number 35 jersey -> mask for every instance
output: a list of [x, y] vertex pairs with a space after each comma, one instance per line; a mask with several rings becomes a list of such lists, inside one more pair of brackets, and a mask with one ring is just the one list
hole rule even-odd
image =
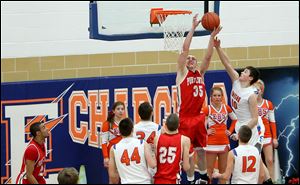
[[197, 70], [193, 72], [189, 70], [184, 80], [177, 85], [178, 97], [178, 107], [179, 117], [186, 117], [195, 116], [199, 115], [206, 96], [206, 92], [205, 87], [204, 80], [199, 71]]

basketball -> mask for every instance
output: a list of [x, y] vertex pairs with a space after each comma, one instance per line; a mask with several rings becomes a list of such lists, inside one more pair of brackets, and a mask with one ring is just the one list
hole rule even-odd
[[208, 12], [203, 15], [201, 23], [204, 28], [209, 31], [212, 31], [220, 25], [220, 21], [219, 17], [216, 13], [212, 12]]

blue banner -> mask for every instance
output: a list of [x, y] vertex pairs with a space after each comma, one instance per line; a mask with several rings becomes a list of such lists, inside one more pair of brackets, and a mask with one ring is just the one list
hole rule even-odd
[[[79, 169], [80, 165], [85, 165], [88, 183], [108, 183], [107, 171], [104, 167], [100, 142], [100, 133], [101, 125], [106, 119], [108, 112], [115, 101], [123, 101], [126, 105], [126, 114], [135, 122], [139, 121], [137, 110], [140, 103], [144, 101], [150, 101], [154, 108], [153, 121], [161, 125], [168, 114], [177, 110], [177, 91], [175, 85], [176, 74], [141, 75], [62, 80], [10, 83], [1, 83], [1, 183], [14, 182], [20, 170], [23, 155], [26, 144], [29, 140], [29, 125], [35, 121], [43, 120], [52, 133], [46, 141], [48, 154], [46, 163], [47, 183], [56, 183], [57, 174], [63, 167], [74, 167]], [[298, 68], [283, 68], [279, 69], [261, 69], [266, 86], [266, 98], [271, 100], [276, 108], [275, 116], [276, 116], [280, 147], [281, 166], [288, 175], [298, 170], [299, 148], [298, 134], [299, 128], [299, 90]], [[231, 89], [231, 82], [226, 72], [222, 71], [212, 71], [205, 74], [206, 89], [208, 93], [212, 86], [219, 86], [223, 88], [225, 93], [224, 103], [230, 102], [229, 97]], [[291, 150], [293, 156], [282, 155], [283, 153]], [[291, 164], [289, 169], [287, 164]]]

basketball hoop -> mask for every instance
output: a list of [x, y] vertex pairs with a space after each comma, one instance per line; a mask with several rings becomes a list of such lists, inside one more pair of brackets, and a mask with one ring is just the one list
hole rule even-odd
[[164, 39], [164, 49], [170, 51], [175, 51], [181, 53], [184, 40], [184, 35], [187, 30], [188, 30], [190, 25], [186, 23], [191, 23], [191, 11], [183, 10], [162, 10], [161, 8], [157, 8], [155, 9], [151, 9], [150, 20], [150, 24], [158, 24], [163, 27]]

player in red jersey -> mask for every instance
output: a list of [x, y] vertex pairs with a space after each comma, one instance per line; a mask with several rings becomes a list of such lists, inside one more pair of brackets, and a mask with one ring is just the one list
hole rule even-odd
[[189, 162], [189, 156], [190, 140], [189, 138], [178, 133], [178, 129], [179, 119], [176, 114], [171, 114], [167, 119], [165, 125], [164, 124], [165, 129], [165, 133], [162, 134], [154, 139], [155, 151], [157, 163], [157, 171], [154, 177], [154, 184], [178, 184], [180, 180], [180, 176], [179, 174], [181, 170], [181, 161], [183, 161], [182, 166], [186, 172], [190, 167]]
[[262, 120], [265, 127], [265, 130], [263, 142], [263, 150], [265, 157], [266, 164], [271, 177], [273, 181], [275, 181], [274, 174], [273, 152], [273, 148], [277, 148], [278, 146], [277, 134], [275, 116], [274, 112], [274, 108], [272, 102], [268, 100], [263, 98], [264, 89], [265, 89], [264, 83], [262, 80], [258, 80], [255, 84], [258, 90], [257, 105], [258, 103], [258, 113]]
[[178, 59], [177, 64], [177, 70], [176, 83], [178, 91], [179, 116], [180, 120], [179, 133], [186, 136], [190, 138], [191, 142], [190, 159], [190, 164], [191, 168], [187, 173], [188, 182], [193, 183], [195, 179], [194, 178], [195, 164], [193, 154], [193, 148], [197, 151], [198, 157], [198, 166], [200, 171], [201, 179], [208, 180], [206, 166], [206, 162], [205, 151], [202, 147], [206, 147], [206, 143], [207, 135], [205, 125], [205, 115], [202, 113], [200, 113], [204, 101], [206, 96], [204, 80], [204, 75], [208, 68], [213, 53], [213, 49], [214, 37], [221, 31], [221, 27], [214, 30], [211, 34], [206, 55], [204, 56], [203, 61], [199, 67], [197, 64], [197, 59], [193, 56], [189, 55], [189, 50], [193, 35], [197, 26], [198, 26], [201, 20], [197, 20], [198, 13], [193, 18], [193, 22], [192, 27], [185, 40], [183, 45], [183, 49]]
[[25, 150], [23, 158], [23, 160], [20, 172], [16, 180], [16, 184], [46, 184], [46, 182], [44, 178], [45, 166], [46, 149], [45, 144], [45, 138], [49, 136], [49, 130], [45, 127], [44, 123], [38, 122], [34, 123], [30, 126], [30, 132], [33, 137], [33, 138], [29, 143]]

